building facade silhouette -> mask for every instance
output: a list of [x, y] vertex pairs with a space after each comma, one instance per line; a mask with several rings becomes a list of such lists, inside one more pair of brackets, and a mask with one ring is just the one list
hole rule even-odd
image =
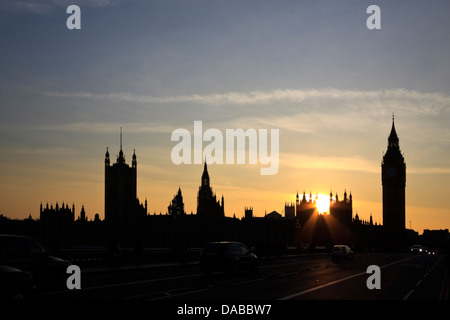
[[333, 200], [331, 191], [330, 194], [330, 216], [337, 222], [342, 226], [348, 226], [352, 223], [353, 217], [353, 200], [351, 192], [348, 197], [345, 189], [344, 196], [343, 200], [339, 200], [337, 192], [334, 200]]
[[307, 200], [305, 192], [303, 192], [303, 195], [301, 200], [299, 199], [299, 195], [297, 191], [296, 198], [296, 217], [301, 227], [303, 227], [311, 218], [314, 214], [318, 214], [318, 211], [311, 193], [310, 194], [309, 200]]
[[207, 169], [206, 159], [204, 165], [204, 170], [201, 179], [201, 184], [199, 188], [197, 200], [197, 216], [204, 219], [210, 219], [223, 218], [225, 217], [224, 208], [224, 197], [221, 198], [221, 202], [217, 200], [216, 195], [212, 190], [210, 183], [210, 178]]
[[388, 138], [388, 147], [381, 164], [382, 182], [383, 223], [383, 227], [390, 229], [405, 229], [405, 200], [406, 178], [406, 166], [404, 158], [400, 150], [399, 143], [399, 139], [395, 130], [394, 117], [392, 118], [392, 126], [390, 134]]
[[108, 147], [105, 156], [105, 222], [112, 225], [120, 225], [124, 223], [134, 222], [145, 217], [147, 213], [147, 203], [144, 205], [140, 204], [137, 195], [137, 158], [134, 150], [133, 153], [131, 167], [126, 163], [122, 147], [122, 130], [120, 136], [120, 150], [115, 164], [111, 165]]
[[186, 214], [184, 208], [184, 203], [180, 186], [177, 193], [171, 202], [168, 207], [168, 214], [174, 217], [178, 217], [187, 215]]
[[60, 207], [57, 201], [54, 208], [52, 203], [49, 208], [48, 202], [44, 208], [41, 202], [40, 207], [40, 221], [47, 224], [56, 224], [60, 225], [69, 224], [74, 222], [75, 216], [75, 206], [73, 203], [71, 208], [69, 208], [69, 205], [63, 202]]
[[345, 191], [342, 199], [330, 191], [329, 212], [319, 213], [317, 206], [318, 199], [311, 194], [296, 195], [295, 203], [285, 203], [284, 217], [275, 211], [261, 216], [253, 213], [253, 207], [245, 207], [243, 219], [225, 216], [224, 197], [219, 200], [211, 187], [209, 172], [205, 161], [197, 196], [197, 213], [186, 214], [181, 187], [169, 203], [166, 214], [162, 213], [149, 215], [146, 200], [144, 205], [139, 203], [137, 196], [137, 156], [133, 150], [131, 165], [127, 165], [122, 147], [122, 131], [120, 135], [120, 150], [113, 165], [107, 148], [105, 156], [105, 218], [102, 222], [97, 213], [94, 221], [88, 219], [83, 205], [78, 219], [75, 219], [75, 206], [52, 204], [40, 207], [40, 219], [35, 221], [30, 218], [20, 223], [0, 218], [0, 230], [18, 230], [22, 228], [29, 234], [40, 239], [46, 247], [56, 250], [79, 245], [92, 245], [105, 246], [112, 250], [120, 246], [131, 248], [171, 248], [176, 251], [188, 247], [198, 248], [210, 241], [234, 240], [243, 242], [269, 254], [283, 251], [289, 246], [296, 246], [300, 251], [317, 247], [329, 247], [334, 243], [345, 243], [363, 248], [401, 249], [412, 243], [418, 237], [414, 231], [405, 229], [405, 205], [406, 165], [399, 146], [399, 142], [393, 119], [386, 152], [381, 163], [383, 196], [383, 225], [377, 223], [361, 221], [357, 213], [353, 218], [353, 196]]
[[[300, 227], [305, 225], [315, 215], [319, 215], [318, 209], [316, 205], [317, 203], [317, 198], [313, 198], [311, 192], [308, 200], [304, 191], [301, 200], [297, 191], [295, 204], [285, 202], [285, 219], [296, 219]], [[344, 191], [344, 199], [340, 201], [337, 192], [334, 199], [333, 198], [332, 192], [330, 192], [330, 201], [329, 212], [323, 213], [326, 219], [328, 215], [344, 226], [348, 226], [352, 223], [353, 217], [353, 204], [352, 193], [348, 196], [346, 191]]]

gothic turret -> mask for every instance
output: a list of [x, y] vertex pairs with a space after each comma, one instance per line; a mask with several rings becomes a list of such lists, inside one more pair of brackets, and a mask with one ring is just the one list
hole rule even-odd
[[208, 219], [220, 218], [224, 218], [224, 201], [222, 196], [222, 203], [217, 200], [215, 193], [214, 194], [210, 185], [210, 179], [207, 167], [206, 159], [205, 158], [204, 169], [202, 174], [201, 183], [198, 193], [197, 202], [197, 216]]
[[110, 157], [108, 148], [107, 146], [107, 150], [105, 156], [105, 166], [110, 166]]
[[137, 161], [135, 152], [135, 148], [133, 151], [132, 162], [132, 167], [135, 168], [137, 167]]
[[125, 164], [125, 160], [122, 148], [122, 128], [120, 128], [120, 149], [119, 154], [117, 158], [117, 163], [121, 164]]

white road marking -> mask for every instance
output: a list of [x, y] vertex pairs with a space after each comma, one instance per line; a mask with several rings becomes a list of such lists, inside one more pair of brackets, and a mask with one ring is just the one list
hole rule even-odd
[[[418, 287], [422, 282], [429, 274], [440, 261], [443, 257], [440, 257], [427, 272], [423, 275], [422, 279], [421, 279], [416, 283], [416, 287]], [[410, 290], [407, 295], [403, 298], [403, 300], [407, 300], [411, 295], [414, 291], [415, 290]]]
[[407, 300], [410, 296], [413, 292], [414, 294], [414, 290], [410, 290], [407, 295], [403, 298], [403, 300]]
[[[311, 292], [342, 282], [363, 275], [367, 275], [366, 271], [355, 274], [339, 279], [322, 285], [298, 292], [292, 294], [284, 297], [279, 298], [278, 300], [289, 300], [291, 299], [305, 294]], [[399, 260], [385, 265], [379, 268], [384, 268], [393, 265], [409, 260], [414, 258], [415, 257], [412, 257], [400, 260]]]

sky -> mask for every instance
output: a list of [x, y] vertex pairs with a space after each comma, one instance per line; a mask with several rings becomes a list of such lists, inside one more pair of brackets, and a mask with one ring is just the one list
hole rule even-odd
[[[104, 159], [107, 146], [113, 161], [120, 150], [120, 127], [123, 131], [123, 151], [128, 164], [135, 149], [138, 165], [137, 195], [142, 203], [147, 198], [149, 213], [165, 214], [174, 194], [181, 188], [187, 213], [196, 212], [197, 194], [203, 168], [201, 164], [174, 164], [170, 154], [177, 143], [170, 139], [175, 129], [183, 128], [194, 134], [194, 121], [202, 121], [203, 130], [216, 129], [225, 135], [226, 129], [279, 129], [279, 171], [273, 175], [260, 175], [261, 164], [208, 164], [213, 191], [220, 197], [224, 195], [226, 216], [242, 217], [246, 206], [252, 206], [257, 217], [275, 210], [283, 215], [285, 202], [295, 201], [296, 192], [328, 195], [330, 191], [342, 198], [345, 190], [353, 195], [353, 213], [364, 219], [382, 223], [381, 163], [395, 113], [395, 125], [407, 166], [406, 189], [406, 226], [421, 233], [425, 229], [449, 229], [450, 213], [447, 199], [450, 192], [450, 55], [450, 3], [446, 0], [424, 1], [360, 1], [228, 0], [132, 1], [118, 0], [68, 1], [62, 0], [22, 1], [4, 0], [0, 5], [0, 214], [13, 218], [39, 217], [39, 204], [74, 203], [77, 217], [83, 204], [89, 220], [96, 214], [104, 218]], [[81, 29], [68, 30], [66, 20], [72, 15], [65, 10], [74, 3], [80, 7]], [[372, 4], [379, 5], [381, 29], [368, 30], [366, 22], [371, 15], [365, 11]]]

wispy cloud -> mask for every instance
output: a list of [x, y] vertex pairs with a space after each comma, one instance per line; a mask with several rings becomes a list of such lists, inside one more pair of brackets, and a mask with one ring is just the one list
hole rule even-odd
[[342, 106], [346, 106], [349, 110], [370, 112], [374, 114], [379, 114], [387, 109], [392, 110], [407, 111], [407, 113], [436, 115], [450, 106], [450, 97], [441, 93], [427, 93], [403, 89], [365, 91], [351, 90], [343, 90], [332, 88], [306, 90], [294, 89], [277, 89], [266, 91], [232, 92], [220, 94], [198, 94], [160, 97], [141, 95], [125, 92], [103, 94], [87, 92], [47, 92], [46, 96], [87, 99], [97, 99], [121, 102], [150, 103], [168, 104], [175, 103], [195, 103], [215, 106], [220, 105], [252, 105], [276, 103], [302, 103], [307, 101], [318, 102], [329, 102], [328, 109], [333, 107], [332, 103]]
[[[358, 155], [350, 156], [325, 156], [306, 153], [302, 154], [280, 153], [280, 166], [291, 169], [318, 170], [335, 170], [355, 171], [379, 174], [380, 172], [380, 162], [375, 161], [372, 159], [370, 160]], [[408, 166], [407, 170], [407, 174], [424, 175], [435, 175], [450, 174], [450, 168], [446, 167], [432, 167]]]
[[349, 156], [345, 157], [329, 156], [323, 156], [312, 154], [289, 154], [285, 153], [280, 155], [280, 166], [285, 166], [292, 169], [305, 169], [309, 170], [313, 169], [322, 170], [336, 170], [359, 171], [373, 173], [379, 173], [379, 162], [371, 161], [359, 156]]
[[[84, 132], [93, 133], [117, 133], [118, 128], [124, 126], [124, 125], [120, 123], [92, 122], [72, 122], [74, 123], [54, 124], [41, 125], [37, 128], [41, 130], [57, 131], [61, 131], [77, 133]], [[126, 123], [126, 132], [149, 133], [170, 133], [178, 127], [167, 125], [148, 124], [137, 122], [131, 123]]]
[[413, 174], [439, 174], [437, 175], [446, 174], [450, 174], [450, 168], [442, 167], [408, 167], [408, 173]]
[[126, 0], [79, 0], [75, 2], [72, 0], [38, 0], [40, 1], [32, 0], [2, 0], [0, 3], [0, 10], [4, 13], [20, 13], [24, 12], [38, 14], [47, 14], [59, 8], [63, 8], [73, 4], [75, 4], [81, 7], [105, 7], [117, 5]]

